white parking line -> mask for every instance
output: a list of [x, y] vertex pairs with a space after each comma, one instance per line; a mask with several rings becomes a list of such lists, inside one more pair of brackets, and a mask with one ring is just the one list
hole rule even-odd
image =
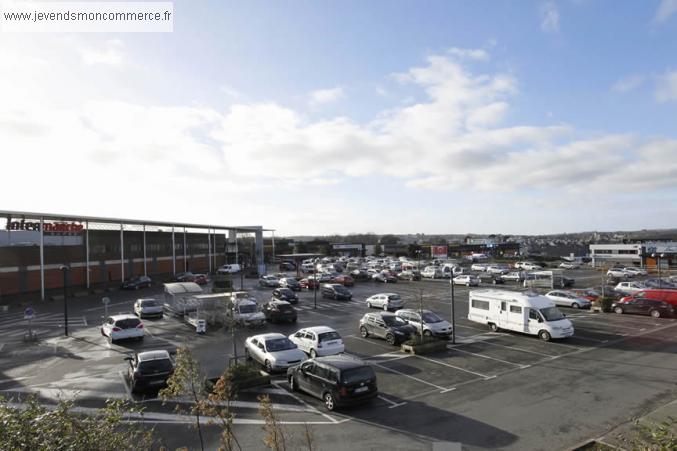
[[[327, 414], [318, 410], [310, 405], [302, 399], [294, 394], [295, 393], [288, 392], [289, 396], [290, 396], [300, 403], [310, 411], [321, 415], [329, 420], [334, 423], [338, 423], [339, 421]], [[271, 382], [276, 388], [282, 389], [280, 382], [276, 381]]]
[[452, 365], [445, 362], [440, 361], [427, 357], [421, 355], [415, 354], [413, 356], [418, 358], [451, 368], [471, 374], [488, 379], [492, 378], [492, 376], [483, 374]]
[[88, 327], [88, 324], [85, 316], [83, 314], [82, 319], [85, 327]]
[[504, 348], [511, 349], [527, 353], [538, 355], [545, 357], [553, 358], [554, 357], [558, 357], [552, 355], [539, 352], [525, 349], [517, 347], [504, 345], [491, 342], [487, 340], [485, 340], [477, 343], [481, 343], [488, 344], [490, 345]]
[[407, 402], [395, 403], [395, 402], [388, 399], [381, 395], [378, 395], [378, 398], [390, 404], [389, 408], [394, 408], [407, 404]]
[[458, 349], [452, 345], [448, 345], [447, 349], [458, 352], [472, 355], [487, 359], [493, 360], [522, 368], [526, 368], [531, 365], [524, 365], [504, 360], [489, 356], [481, 354], [471, 352]]
[[430, 386], [434, 387], [440, 391], [440, 393], [445, 393], [451, 390], [450, 389], [443, 387], [415, 377], [399, 371], [379, 364], [378, 363], [372, 362], [373, 365], [400, 375], [404, 376], [421, 383]]

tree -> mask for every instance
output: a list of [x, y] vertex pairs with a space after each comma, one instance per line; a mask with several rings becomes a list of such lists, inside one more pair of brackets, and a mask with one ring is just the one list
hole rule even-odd
[[382, 246], [380, 244], [376, 244], [374, 247], [374, 254], [377, 255], [377, 256], [382, 254], [383, 252]]
[[391, 234], [386, 234], [388, 235], [384, 235], [380, 238], [379, 243], [383, 245], [392, 245], [399, 244], [400, 238], [396, 236]]
[[265, 421], [263, 428], [266, 434], [263, 440], [267, 447], [275, 451], [286, 451], [286, 440], [284, 431], [273, 409], [269, 395], [262, 395], [258, 397], [260, 404], [259, 412]]
[[[200, 373], [198, 362], [194, 359], [190, 350], [186, 347], [181, 347], [177, 349], [174, 372], [167, 382], [167, 386], [158, 393], [165, 401], [183, 396], [190, 396], [192, 404], [188, 410], [191, 414], [195, 416], [195, 425], [200, 442], [200, 447], [204, 451], [204, 441], [202, 433], [200, 418], [207, 407], [204, 396], [205, 390], [205, 382]], [[175, 411], [179, 412], [183, 409], [177, 404]]]
[[74, 402], [70, 400], [62, 400], [54, 407], [48, 408], [40, 404], [35, 396], [31, 396], [16, 406], [0, 397], [0, 448], [15, 450], [67, 450], [74, 449], [111, 451], [124, 450], [149, 449], [153, 447], [153, 429], [144, 430], [143, 424], [126, 421], [125, 415], [131, 413], [142, 413], [120, 400], [108, 400], [105, 407], [94, 411], [92, 415], [74, 413]]

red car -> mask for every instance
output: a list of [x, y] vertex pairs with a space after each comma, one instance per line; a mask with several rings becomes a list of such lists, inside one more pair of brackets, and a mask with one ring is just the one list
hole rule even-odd
[[337, 283], [346, 286], [353, 286], [354, 284], [354, 279], [351, 277], [347, 275], [337, 275], [333, 277], [332, 276], [331, 283]]
[[193, 274], [193, 282], [198, 284], [199, 285], [204, 285], [208, 283], [209, 279], [207, 275], [205, 274]]
[[586, 299], [592, 302], [599, 298], [601, 294], [594, 290], [590, 289], [572, 289], [574, 290], [569, 290], [577, 296], [582, 297], [580, 298]]
[[299, 283], [302, 289], [307, 289], [309, 290], [314, 288], [317, 289], [321, 283], [318, 278], [317, 284], [314, 278], [304, 278], [299, 281]]

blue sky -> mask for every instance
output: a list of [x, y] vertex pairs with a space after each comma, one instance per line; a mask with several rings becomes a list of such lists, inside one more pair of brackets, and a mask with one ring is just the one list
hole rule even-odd
[[[5, 186], [23, 186], [0, 201], [0, 208], [227, 224], [262, 224], [289, 235], [362, 232], [393, 233], [547, 233], [675, 227], [677, 212], [677, 0], [637, 1], [552, 1], [186, 2], [175, 2], [173, 34], [0, 34], [0, 156], [5, 162]], [[66, 192], [49, 189], [65, 180], [74, 187]]]

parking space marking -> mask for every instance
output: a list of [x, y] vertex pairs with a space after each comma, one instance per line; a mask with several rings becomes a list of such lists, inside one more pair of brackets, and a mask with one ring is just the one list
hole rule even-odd
[[372, 362], [373, 365], [400, 375], [404, 376], [421, 383], [430, 386], [434, 387], [439, 390], [440, 393], [445, 393], [453, 389], [446, 388], [429, 382], [415, 377], [399, 371], [379, 364], [378, 363]]
[[483, 358], [493, 360], [522, 368], [527, 368], [531, 365], [524, 365], [493, 357], [477, 353], [462, 350], [455, 347], [457, 345], [448, 345], [447, 348], [449, 350], [466, 354], [472, 355]]
[[603, 323], [599, 321], [588, 319], [579, 319], [574, 319], [575, 323], [584, 322], [583, 327], [590, 327], [594, 325], [602, 329], [606, 327], [611, 328], [617, 328], [629, 330], [637, 330], [637, 326], [620, 325], [611, 323], [612, 322], [607, 322]]
[[589, 341], [597, 343], [606, 343], [610, 340], [607, 340], [609, 339], [603, 340], [592, 338], [585, 336], [581, 336], [580, 334], [576, 333], [571, 337], [577, 339], [581, 339], [585, 341]]
[[538, 355], [549, 358], [557, 357], [559, 356], [554, 356], [552, 355], [539, 352], [522, 348], [494, 343], [490, 341], [486, 340], [484, 340], [480, 343], [485, 343], [494, 346], [506, 348], [533, 354]]
[[318, 312], [317, 311], [313, 309], [308, 309], [310, 310], [306, 310], [303, 312], [319, 315], [328, 318], [333, 319], [337, 319], [333, 316]]
[[423, 355], [415, 354], [413, 356], [418, 358], [451, 368], [471, 374], [487, 379], [487, 380], [492, 378], [496, 376], [487, 375], [469, 370], [449, 364], [445, 362], [439, 361], [432, 358], [421, 356]]
[[378, 398], [390, 404], [389, 408], [391, 409], [394, 408], [399, 407], [403, 405], [407, 404], [407, 402], [395, 403], [397, 402], [392, 401], [381, 395], [378, 395]]
[[[306, 402], [302, 399], [294, 394], [295, 393], [288, 392], [290, 396], [300, 403], [310, 411], [319, 414], [328, 419], [335, 424], [339, 423], [339, 421], [329, 415], [325, 413], [320, 411]], [[270, 381], [274, 386], [280, 389], [284, 390], [280, 385], [280, 381]]]

